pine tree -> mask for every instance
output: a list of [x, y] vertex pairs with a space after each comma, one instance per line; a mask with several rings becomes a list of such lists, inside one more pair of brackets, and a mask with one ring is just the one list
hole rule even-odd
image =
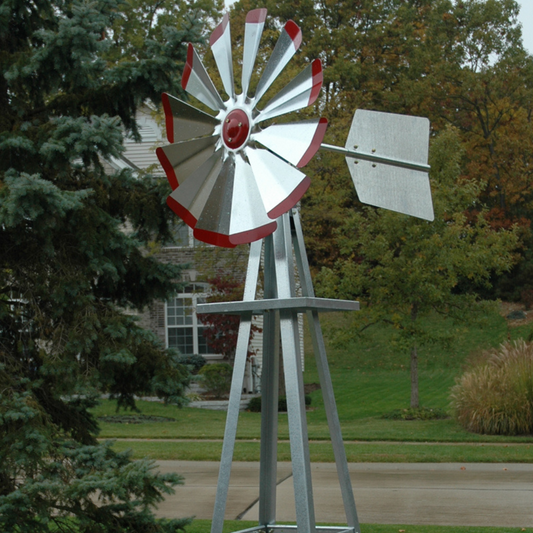
[[185, 58], [187, 41], [203, 42], [203, 27], [216, 9], [215, 2], [182, 2], [179, 12], [163, 2], [134, 3], [117, 0], [73, 1], [51, 0], [5, 0], [0, 8], [0, 106], [0, 459], [0, 530], [10, 532], [78, 531], [83, 532], [172, 532], [184, 525], [180, 520], [155, 522], [151, 509], [181, 479], [176, 475], [159, 475], [149, 461], [132, 462], [127, 454], [113, 452], [108, 444], [97, 444], [98, 425], [88, 410], [102, 391], [109, 393], [123, 406], [134, 407], [134, 394], [153, 393], [170, 402], [181, 403], [189, 372], [151, 334], [140, 328], [131, 312], [145, 307], [155, 298], [167, 298], [176, 291], [180, 267], [160, 263], [147, 252], [151, 241], [168, 238], [171, 213], [164, 204], [166, 185], [153, 175], [138, 176], [129, 171], [111, 171], [105, 160], [120, 157], [124, 135], [138, 136], [134, 113], [145, 101], [159, 102], [162, 90], [180, 94], [179, 77]]

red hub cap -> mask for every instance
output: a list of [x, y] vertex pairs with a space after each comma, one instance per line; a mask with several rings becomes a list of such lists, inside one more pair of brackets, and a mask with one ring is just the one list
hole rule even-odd
[[227, 147], [234, 150], [238, 149], [244, 145], [248, 137], [250, 126], [249, 120], [247, 115], [242, 109], [234, 109], [225, 117], [222, 129], [222, 138]]

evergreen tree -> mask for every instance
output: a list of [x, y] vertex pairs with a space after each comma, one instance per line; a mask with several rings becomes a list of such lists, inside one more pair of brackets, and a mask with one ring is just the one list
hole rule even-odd
[[5, 0], [0, 7], [0, 104], [0, 311], [0, 530], [7, 532], [168, 532], [184, 526], [180, 520], [156, 522], [150, 509], [180, 480], [177, 475], [159, 475], [149, 461], [132, 462], [127, 454], [118, 454], [96, 441], [98, 425], [88, 410], [101, 392], [109, 392], [123, 406], [134, 407], [134, 394], [153, 393], [170, 402], [181, 403], [188, 378], [187, 370], [152, 335], [139, 327], [130, 311], [141, 310], [155, 298], [167, 298], [176, 291], [180, 267], [159, 263], [148, 251], [150, 242], [167, 238], [172, 214], [164, 204], [167, 186], [157, 177], [112, 170], [105, 160], [120, 157], [124, 134], [139, 138], [134, 116], [139, 106], [150, 100], [157, 105], [162, 91], [180, 94], [180, 72], [185, 60], [187, 41], [203, 42], [203, 28], [217, 6], [209, 0], [184, 2], [175, 11], [166, 3], [107, 0]]

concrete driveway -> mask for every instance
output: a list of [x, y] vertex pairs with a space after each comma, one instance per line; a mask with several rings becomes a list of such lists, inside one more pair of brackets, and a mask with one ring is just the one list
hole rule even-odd
[[[533, 464], [443, 464], [351, 463], [349, 467], [360, 522], [384, 524], [417, 524], [516, 527], [524, 528], [533, 527]], [[193, 517], [211, 520], [216, 490], [219, 462], [158, 461], [161, 472], [177, 472], [185, 477], [185, 485], [177, 487], [175, 494], [160, 504], [157, 514], [162, 517]], [[259, 463], [234, 462], [225, 519], [258, 520], [258, 503]], [[333, 463], [312, 463], [312, 473], [316, 522], [346, 523], [335, 467]], [[278, 463], [277, 523], [295, 522], [293, 482], [290, 463]]]

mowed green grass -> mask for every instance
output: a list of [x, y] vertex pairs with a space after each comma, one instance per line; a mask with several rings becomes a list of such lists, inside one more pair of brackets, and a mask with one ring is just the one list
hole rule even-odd
[[[356, 440], [446, 442], [529, 442], [529, 437], [508, 437], [476, 435], [465, 431], [451, 419], [422, 421], [418, 420], [409, 421], [384, 419], [383, 414], [409, 405], [409, 376], [404, 372], [376, 372], [363, 374], [352, 370], [350, 375], [341, 373], [333, 377], [343, 436], [346, 441]], [[101, 438], [180, 439], [222, 439], [224, 435], [226, 412], [166, 406], [159, 403], [139, 401], [138, 406], [144, 414], [171, 417], [173, 421], [166, 422], [133, 424], [101, 423]], [[447, 394], [454, 380], [444, 371], [423, 371], [421, 375], [421, 395], [429, 399], [424, 403], [427, 407], [447, 409]], [[313, 440], [329, 440], [329, 430], [320, 390], [312, 393], [312, 409], [307, 414], [309, 438]], [[239, 418], [237, 438], [243, 440], [260, 439], [260, 413], [242, 412]], [[287, 415], [280, 413], [278, 434], [281, 440], [289, 438]], [[105, 401], [94, 411], [97, 416], [113, 414], [115, 410], [113, 402]]]
[[[342, 431], [349, 461], [399, 461], [460, 462], [464, 461], [529, 462], [533, 460], [532, 436], [510, 437], [475, 435], [464, 430], [452, 419], [421, 421], [390, 420], [381, 416], [394, 410], [409, 407], [410, 383], [407, 354], [401, 352], [392, 342], [391, 331], [386, 328], [373, 328], [363, 339], [345, 335], [350, 325], [349, 315], [326, 315], [322, 319], [328, 347], [328, 358]], [[138, 401], [138, 406], [144, 414], [171, 417], [170, 422], [130, 424], [101, 423], [101, 438], [124, 439], [175, 439], [206, 442], [116, 442], [117, 449], [132, 448], [136, 457], [146, 455], [160, 459], [219, 460], [225, 424], [226, 412], [168, 406], [159, 403]], [[510, 337], [528, 336], [530, 327], [509, 329], [504, 319], [495, 312], [488, 314], [483, 322], [469, 328], [452, 325], [434, 316], [431, 325], [434, 330], [450, 333], [451, 340], [445, 347], [436, 344], [420, 348], [420, 402], [424, 407], [448, 410], [450, 390], [469, 353], [497, 345]], [[312, 393], [312, 409], [307, 413], [309, 437], [311, 442], [312, 461], [333, 461], [327, 421], [320, 389]], [[235, 460], [259, 460], [260, 413], [242, 412], [239, 419]], [[306, 360], [304, 377], [305, 383], [319, 383], [309, 338], [306, 340]], [[93, 411], [98, 416], [115, 414], [115, 403], [107, 401]], [[289, 438], [286, 414], [279, 414], [279, 439], [283, 441]], [[288, 442], [279, 442], [279, 460], [289, 460]], [[467, 443], [486, 443], [486, 446], [465, 446]], [[523, 445], [504, 447], [504, 443]], [[450, 446], [430, 443], [455, 443]], [[352, 441], [375, 441], [370, 444]]]
[[[339, 373], [333, 376], [334, 386], [343, 436], [346, 441], [360, 440], [367, 441], [464, 442], [527, 442], [532, 440], [528, 437], [483, 436], [467, 432], [450, 419], [422, 421], [418, 420], [409, 421], [384, 419], [383, 414], [409, 405], [409, 375], [404, 372], [389, 372], [383, 371], [368, 373], [353, 371], [349, 373]], [[226, 412], [166, 406], [159, 403], [139, 401], [138, 406], [144, 414], [171, 417], [174, 421], [136, 424], [101, 423], [101, 438], [180, 439], [221, 440], [224, 435]], [[427, 398], [423, 405], [433, 408], [447, 409], [449, 389], [453, 383], [453, 379], [447, 371], [421, 371], [421, 396]], [[312, 392], [312, 409], [307, 414], [309, 438], [313, 440], [329, 440], [329, 431], [321, 391]], [[237, 436], [239, 440], [260, 439], [260, 413], [242, 412], [239, 418]], [[281, 440], [289, 438], [287, 415], [280, 413], [278, 435]], [[105, 401], [94, 411], [97, 416], [114, 414], [115, 410], [114, 402]]]
[[[533, 528], [485, 527], [440, 526], [424, 525], [399, 525], [363, 524], [362, 529], [363, 533], [467, 533], [521, 533], [526, 532], [531, 533]], [[229, 533], [257, 526], [257, 522], [245, 521], [235, 521], [227, 520], [224, 522], [223, 533]], [[186, 527], [186, 533], [210, 533], [211, 524], [211, 520], [201, 520], [195, 519], [191, 524]]]
[[[348, 462], [353, 463], [357, 462], [438, 463], [450, 462], [455, 463], [533, 463], [533, 444], [509, 445], [505, 446], [492, 444], [463, 444], [459, 445], [439, 444], [378, 442], [364, 443], [344, 442]], [[118, 451], [132, 450], [134, 460], [145, 457], [157, 460], [180, 460], [197, 461], [201, 460], [216, 461], [220, 460], [222, 449], [222, 441], [204, 441], [200, 443], [196, 441], [163, 441], [144, 440], [135, 442], [122, 440], [118, 440], [113, 447]], [[258, 441], [237, 441], [235, 445], [234, 461], [260, 461], [260, 445]], [[331, 443], [312, 441], [310, 445], [310, 457], [312, 462], [335, 462]], [[278, 461], [287, 463], [291, 460], [289, 442], [278, 442]]]
[[[533, 533], [533, 528], [491, 527], [453, 526], [413, 525], [391, 524], [361, 524], [362, 533], [525, 533]], [[225, 520], [223, 524], [223, 533], [231, 533], [257, 527], [257, 522], [253, 521], [229, 520]], [[184, 529], [185, 533], [210, 533], [211, 529], [211, 520], [194, 518]], [[325, 524], [317, 523], [317, 526], [339, 526], [346, 527], [342, 524]], [[52, 525], [52, 531], [60, 531]], [[290, 521], [287, 525], [291, 525]]]

